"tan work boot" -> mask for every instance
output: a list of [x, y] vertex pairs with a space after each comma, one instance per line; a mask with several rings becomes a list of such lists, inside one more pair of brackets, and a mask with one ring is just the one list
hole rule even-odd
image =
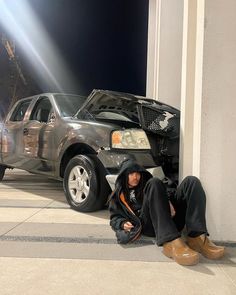
[[168, 242], [163, 245], [163, 254], [170, 258], [173, 258], [175, 262], [179, 264], [188, 266], [197, 264], [199, 261], [199, 254], [188, 247], [181, 238], [178, 238], [174, 240], [169, 242]]
[[212, 241], [211, 242], [205, 234], [203, 234], [195, 238], [187, 237], [187, 243], [190, 248], [200, 253], [204, 256], [209, 259], [218, 259], [222, 258], [225, 253], [225, 247], [215, 245]]

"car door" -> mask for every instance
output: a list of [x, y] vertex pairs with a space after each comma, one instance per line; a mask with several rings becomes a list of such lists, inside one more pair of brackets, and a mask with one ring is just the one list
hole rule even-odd
[[2, 154], [3, 162], [8, 165], [15, 167], [22, 168], [23, 161], [22, 160], [23, 141], [23, 137], [24, 119], [28, 108], [32, 100], [33, 99], [23, 99], [18, 102], [9, 114], [6, 119], [2, 132]]
[[55, 146], [54, 141], [54, 137], [53, 132], [55, 124], [55, 113], [52, 105], [49, 98], [45, 96], [39, 97], [34, 106], [30, 116], [27, 122], [24, 126], [23, 133], [23, 142], [24, 146], [23, 151], [25, 162], [24, 169], [44, 174], [50, 175], [54, 174], [55, 167], [53, 159], [54, 155]]

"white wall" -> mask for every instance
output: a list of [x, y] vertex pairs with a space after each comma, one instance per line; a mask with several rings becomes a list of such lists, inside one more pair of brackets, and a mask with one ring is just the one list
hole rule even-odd
[[200, 177], [207, 189], [208, 199], [208, 222], [210, 231], [216, 240], [236, 241], [236, 223], [235, 219], [236, 205], [236, 145], [236, 19], [235, 15], [236, 11], [236, 0], [230, 0], [224, 1], [220, 0], [207, 0], [205, 3], [205, 28], [204, 45], [202, 97], [201, 142], [200, 173]]
[[[175, 105], [181, 105], [181, 143], [180, 166], [181, 176], [192, 174], [197, 176], [201, 179], [207, 195], [207, 223], [212, 239], [224, 241], [236, 241], [236, 223], [235, 219], [236, 201], [236, 178], [235, 174], [236, 164], [235, 148], [236, 144], [236, 36], [236, 0], [230, 0], [225, 1], [219, 0], [186, 0], [182, 1], [168, 0], [150, 0], [150, 4], [155, 8], [150, 15], [152, 20], [149, 32], [148, 83], [147, 94], [153, 93], [163, 101]], [[181, 101], [179, 97], [179, 69], [172, 72], [170, 76], [170, 68], [178, 69], [176, 61], [172, 58], [173, 49], [168, 46], [176, 46], [180, 40], [184, 42], [182, 49], [183, 57], [176, 53], [176, 57], [181, 63]], [[173, 27], [173, 21], [179, 24], [183, 23], [183, 36], [176, 31], [170, 32]], [[172, 42], [171, 34], [178, 36], [178, 42]], [[183, 17], [179, 11], [183, 9]]]
[[182, 42], [183, 20], [183, 0], [162, 0], [161, 5], [160, 31], [159, 66], [159, 86], [158, 95], [159, 99], [175, 107], [180, 108], [181, 86], [181, 74]]
[[149, 0], [149, 22], [148, 59], [147, 90], [147, 96], [158, 99], [178, 108], [180, 108], [181, 84], [181, 68], [182, 46], [183, 9], [183, 0]]

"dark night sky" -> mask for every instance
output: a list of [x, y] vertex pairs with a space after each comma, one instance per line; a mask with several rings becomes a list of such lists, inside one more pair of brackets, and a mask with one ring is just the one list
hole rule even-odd
[[31, 0], [30, 3], [42, 20], [46, 27], [48, 32], [54, 39], [60, 50], [66, 58], [75, 75], [82, 79], [82, 92], [87, 92], [94, 88], [107, 88], [116, 90], [129, 91], [142, 94], [145, 94], [146, 64], [147, 20], [147, 0], [83, 0]]
[[[147, 32], [148, 16], [148, 0], [49, 0], [27, 0], [39, 18], [44, 27], [66, 61], [75, 79], [79, 82], [76, 89], [67, 89], [67, 91], [86, 95], [94, 88], [108, 89], [145, 95], [146, 85]], [[41, 84], [34, 72], [24, 59], [24, 55], [21, 51], [17, 51], [24, 69], [30, 73], [43, 92], [55, 90], [44, 84]], [[0, 78], [3, 76], [0, 64]], [[13, 2], [18, 0], [8, 0]], [[2, 57], [0, 61], [2, 63]]]

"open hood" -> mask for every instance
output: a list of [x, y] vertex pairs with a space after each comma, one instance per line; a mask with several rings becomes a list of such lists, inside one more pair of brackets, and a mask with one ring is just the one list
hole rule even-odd
[[104, 90], [93, 90], [84, 104], [76, 115], [76, 117], [81, 119], [116, 122], [132, 123], [149, 132], [158, 134], [165, 137], [179, 137], [179, 132], [180, 114], [179, 110], [161, 102], [143, 97], [130, 94], [123, 93]]

